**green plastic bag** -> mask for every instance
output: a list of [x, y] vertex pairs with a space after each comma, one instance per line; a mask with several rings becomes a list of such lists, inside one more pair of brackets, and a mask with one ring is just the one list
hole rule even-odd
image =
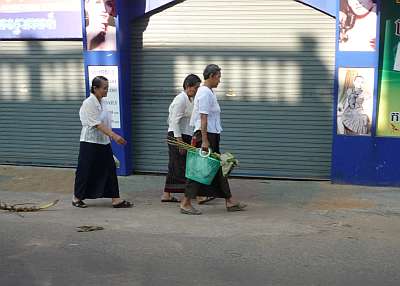
[[210, 157], [211, 150], [209, 149], [208, 154], [203, 155], [201, 149], [197, 149], [195, 150], [188, 150], [186, 160], [186, 167], [185, 174], [186, 178], [190, 179], [197, 182], [207, 185], [210, 185], [218, 171], [221, 166], [221, 162], [218, 160]]

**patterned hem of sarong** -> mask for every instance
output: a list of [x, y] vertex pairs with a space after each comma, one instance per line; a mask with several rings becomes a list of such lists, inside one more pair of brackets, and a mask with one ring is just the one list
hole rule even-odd
[[[165, 183], [164, 192], [175, 193], [184, 193], [186, 181], [185, 174], [186, 158], [186, 154], [181, 154], [178, 148], [169, 144], [168, 147], [169, 160], [168, 167], [168, 172]], [[182, 134], [182, 139], [185, 143], [190, 144], [191, 142], [192, 136], [188, 135]], [[174, 137], [174, 133], [172, 131], [167, 134], [168, 138]]]

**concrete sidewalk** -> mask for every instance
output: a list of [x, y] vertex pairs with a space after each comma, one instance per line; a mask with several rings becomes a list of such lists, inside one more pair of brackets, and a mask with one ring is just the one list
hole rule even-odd
[[[160, 197], [164, 182], [164, 176], [137, 175], [119, 178], [122, 196], [134, 202], [136, 206], [131, 209], [118, 210], [111, 208], [109, 200], [88, 200], [89, 209], [78, 209], [71, 206], [74, 173], [73, 169], [0, 166], [0, 200], [9, 203], [34, 202], [40, 203], [60, 199], [60, 204], [48, 210], [35, 213], [24, 213], [23, 217], [4, 211], [0, 213], [0, 285], [363, 285], [400, 285], [400, 190], [396, 188], [379, 188], [333, 185], [328, 182], [286, 181], [251, 179], [230, 179], [232, 192], [236, 198], [248, 204], [248, 211], [236, 213], [226, 213], [223, 200], [216, 200], [199, 208], [204, 212], [201, 216], [181, 215], [177, 204], [160, 203]], [[78, 233], [75, 228], [82, 225], [103, 226], [104, 230], [88, 233]]]

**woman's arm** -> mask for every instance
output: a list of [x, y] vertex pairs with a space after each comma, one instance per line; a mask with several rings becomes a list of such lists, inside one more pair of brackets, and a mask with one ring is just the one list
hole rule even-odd
[[118, 144], [122, 145], [126, 144], [126, 140], [122, 137], [115, 133], [109, 128], [101, 122], [100, 118], [101, 112], [92, 101], [85, 101], [82, 106], [80, 112], [81, 113], [85, 114], [86, 122], [85, 122], [87, 125], [91, 127], [95, 127], [103, 133], [108, 136]]
[[201, 122], [201, 128], [202, 142], [201, 146], [203, 151], [208, 151], [209, 145], [208, 137], [207, 135], [208, 115], [206, 114], [200, 114]]
[[185, 101], [181, 100], [181, 98], [177, 98], [174, 103], [175, 103], [171, 111], [171, 127], [173, 131], [174, 135], [174, 136], [178, 141], [182, 141], [182, 131], [180, 127], [180, 123], [183, 118], [184, 118], [186, 109], [187, 107]]
[[101, 123], [97, 125], [96, 124], [96, 128], [106, 135], [108, 136], [118, 144], [120, 145], [124, 145], [127, 143], [125, 139], [119, 135], [115, 133], [109, 128], [104, 125], [104, 124]]

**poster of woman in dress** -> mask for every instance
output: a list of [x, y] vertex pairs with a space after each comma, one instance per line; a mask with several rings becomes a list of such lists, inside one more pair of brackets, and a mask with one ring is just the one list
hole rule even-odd
[[371, 135], [371, 130], [372, 115], [373, 103], [374, 75], [374, 68], [339, 68], [339, 84], [338, 95], [337, 118], [337, 134], [348, 135]]
[[340, 0], [339, 23], [339, 51], [375, 51], [376, 47], [376, 27], [377, 23], [376, 0]]

